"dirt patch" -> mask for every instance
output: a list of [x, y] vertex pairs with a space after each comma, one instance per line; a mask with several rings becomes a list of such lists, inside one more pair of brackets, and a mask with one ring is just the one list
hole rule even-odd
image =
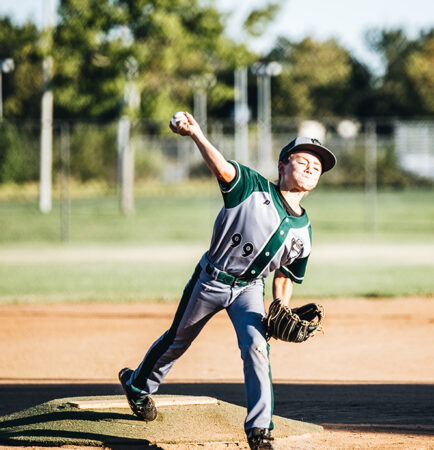
[[[294, 438], [291, 449], [331, 448], [425, 449], [433, 448], [434, 420], [434, 360], [432, 353], [433, 344], [434, 300], [413, 298], [388, 300], [322, 300], [326, 310], [325, 335], [319, 335], [304, 344], [288, 344], [271, 341], [271, 355], [275, 393], [275, 413], [284, 417], [321, 424], [327, 429], [323, 434]], [[69, 396], [120, 394], [116, 373], [124, 366], [136, 367], [153, 341], [170, 326], [177, 305], [169, 304], [102, 304], [70, 305], [0, 305], [0, 414], [7, 414], [51, 399]], [[234, 330], [225, 312], [218, 314], [207, 326], [185, 355], [177, 362], [160, 390], [162, 394], [210, 395], [241, 406], [245, 405], [241, 363]]]
[[[49, 246], [44, 246], [43, 251], [38, 247], [0, 247], [0, 265], [7, 265], [63, 263], [74, 263], [85, 262], [89, 263], [112, 262], [142, 262], [165, 263], [169, 260], [181, 262], [195, 262], [205, 251], [206, 243], [190, 244], [171, 243], [167, 244], [158, 243], [154, 245], [124, 246], [95, 245]], [[395, 242], [343, 242], [336, 242], [332, 244], [317, 243], [311, 257], [313, 262], [320, 263], [339, 262], [345, 260], [350, 264], [364, 262], [371, 264], [373, 260], [388, 264], [402, 261], [406, 264], [429, 265], [434, 265], [434, 243], [430, 242], [417, 243]]]
[[77, 245], [71, 246], [44, 246], [42, 252], [40, 248], [14, 247], [9, 248], [5, 247], [0, 249], [0, 265], [5, 264], [9, 265], [13, 264], [78, 263], [83, 262], [100, 263], [109, 261], [118, 263], [127, 262], [146, 262], [165, 263], [169, 260], [175, 260], [181, 262], [198, 260], [204, 251], [204, 245], [195, 244], [183, 245], [172, 243], [174, 244], [163, 244], [131, 247], [127, 246], [103, 246], [93, 245], [81, 246]]

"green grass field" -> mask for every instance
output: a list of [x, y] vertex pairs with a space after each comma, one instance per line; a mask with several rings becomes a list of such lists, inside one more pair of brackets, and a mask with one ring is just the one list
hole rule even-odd
[[[45, 215], [38, 211], [36, 198], [0, 202], [0, 302], [73, 301], [172, 301], [177, 300], [198, 259], [209, 243], [213, 221], [221, 206], [221, 198], [214, 183], [203, 182], [184, 186], [170, 185], [143, 191], [136, 201], [136, 213], [128, 218], [120, 214], [116, 195], [72, 199], [69, 243], [62, 243], [60, 204], [55, 202], [52, 213]], [[295, 297], [343, 297], [366, 296], [370, 297], [395, 296], [434, 295], [434, 191], [380, 192], [377, 198], [375, 216], [375, 234], [373, 230], [372, 209], [362, 192], [317, 190], [303, 202], [312, 221], [314, 245], [305, 283], [295, 289]], [[269, 297], [271, 281], [267, 281], [267, 292]]]
[[[215, 185], [210, 183], [197, 184], [194, 190], [174, 186], [160, 190], [154, 190], [135, 199], [136, 213], [132, 216], [126, 217], [119, 213], [118, 199], [115, 195], [71, 200], [70, 243], [119, 243], [192, 242], [208, 243], [213, 222], [222, 204], [220, 196]], [[366, 239], [367, 233], [371, 234], [373, 219], [372, 208], [362, 191], [330, 191], [324, 190], [313, 193], [305, 199], [304, 204], [311, 220], [315, 239], [328, 240]], [[377, 197], [375, 218], [377, 239], [427, 240], [434, 241], [434, 191], [380, 192]], [[24, 201], [0, 201], [0, 245], [21, 245], [55, 243], [61, 242], [61, 210], [59, 202], [54, 202], [53, 211], [47, 215], [39, 213], [36, 198]]]

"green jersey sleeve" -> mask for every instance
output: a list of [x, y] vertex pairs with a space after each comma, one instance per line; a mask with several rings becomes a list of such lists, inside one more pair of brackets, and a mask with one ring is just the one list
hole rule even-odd
[[309, 256], [295, 259], [290, 265], [280, 267], [280, 271], [287, 277], [291, 279], [294, 282], [300, 284], [303, 282], [308, 260]]
[[236, 169], [236, 175], [233, 181], [229, 183], [226, 183], [219, 181], [219, 185], [223, 196], [224, 202], [226, 208], [232, 208], [237, 206], [247, 198], [255, 191], [262, 190], [266, 187], [268, 182], [257, 172], [235, 161], [229, 161]]

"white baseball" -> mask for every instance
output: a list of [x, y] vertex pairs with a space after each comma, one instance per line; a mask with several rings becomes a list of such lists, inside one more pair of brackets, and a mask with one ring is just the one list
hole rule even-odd
[[184, 112], [176, 112], [172, 117], [171, 121], [171, 125], [175, 128], [177, 128], [179, 123], [182, 122], [188, 122], [187, 118]]

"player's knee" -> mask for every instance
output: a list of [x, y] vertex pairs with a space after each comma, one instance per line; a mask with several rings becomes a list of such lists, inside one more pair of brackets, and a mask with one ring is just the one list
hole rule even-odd
[[268, 366], [269, 362], [268, 351], [267, 345], [265, 340], [263, 341], [253, 341], [248, 344], [243, 345], [240, 347], [241, 351], [241, 356], [245, 364], [263, 364]]

